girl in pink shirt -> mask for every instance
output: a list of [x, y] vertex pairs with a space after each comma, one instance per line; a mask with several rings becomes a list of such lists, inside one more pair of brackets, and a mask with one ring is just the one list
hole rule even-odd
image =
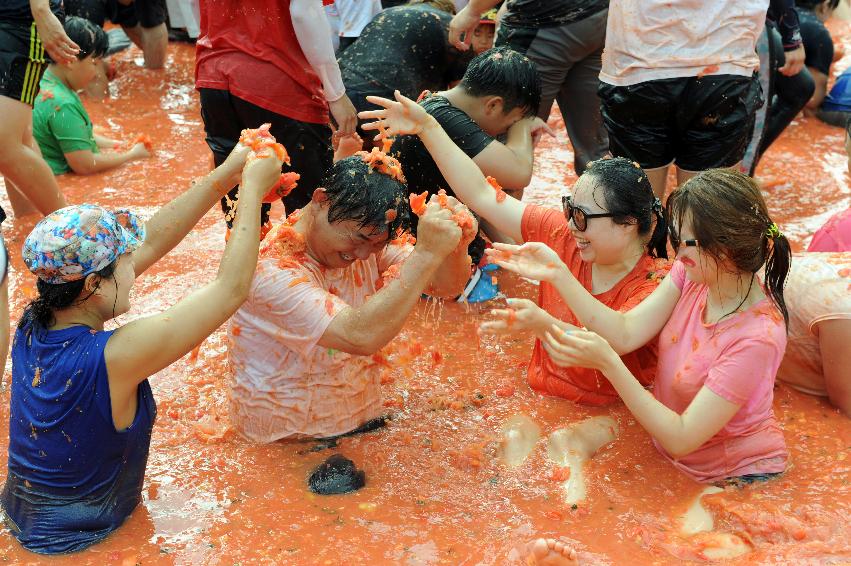
[[[784, 471], [788, 457], [782, 432], [772, 410], [774, 380], [786, 346], [787, 311], [783, 298], [783, 286], [791, 259], [789, 243], [770, 219], [758, 186], [751, 178], [729, 169], [704, 170], [675, 191], [667, 201], [671, 245], [677, 252], [677, 262], [663, 282], [647, 299], [630, 311], [617, 312], [596, 301], [573, 276], [555, 252], [542, 243], [527, 243], [521, 246], [497, 244], [489, 253], [495, 262], [522, 275], [553, 284], [586, 328], [566, 332], [555, 326], [543, 345], [552, 359], [560, 365], [596, 368], [607, 377], [638, 421], [650, 432], [659, 451], [694, 480], [707, 483], [728, 480], [747, 482], [770, 477]], [[653, 393], [645, 390], [618, 357], [645, 344], [659, 335], [659, 365]], [[765, 286], [760, 283], [756, 273], [765, 265]]]

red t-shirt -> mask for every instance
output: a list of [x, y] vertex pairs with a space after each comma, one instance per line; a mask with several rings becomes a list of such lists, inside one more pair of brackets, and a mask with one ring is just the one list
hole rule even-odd
[[[596, 370], [574, 367], [566, 368], [557, 366], [549, 357], [540, 341], [536, 340], [527, 375], [529, 384], [536, 391], [588, 405], [604, 405], [619, 400], [618, 394], [603, 374]], [[580, 283], [590, 292], [592, 288], [592, 266], [582, 260], [563, 212], [530, 204], [525, 210], [520, 227], [524, 241], [543, 242], [556, 251]], [[630, 272], [611, 289], [594, 297], [612, 309], [623, 311], [631, 309], [652, 293], [670, 269], [671, 262], [644, 255]], [[642, 384], [649, 385], [655, 377], [657, 362], [657, 343], [656, 339], [647, 345], [622, 357], [626, 366]], [[539, 306], [553, 316], [563, 321], [577, 326], [581, 324], [553, 286], [547, 283], [540, 283]]]
[[289, 10], [290, 0], [271, 1], [255, 0], [200, 0], [201, 15], [200, 34], [196, 44], [195, 87], [230, 91], [235, 96], [275, 113], [303, 122], [325, 124], [329, 122], [328, 107], [320, 80], [308, 63], [295, 35]]

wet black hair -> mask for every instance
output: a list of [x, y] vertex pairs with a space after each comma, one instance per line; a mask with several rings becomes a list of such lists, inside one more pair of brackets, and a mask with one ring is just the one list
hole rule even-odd
[[516, 107], [524, 109], [524, 116], [529, 117], [537, 114], [541, 98], [541, 87], [540, 78], [533, 62], [524, 55], [506, 46], [500, 46], [485, 51], [473, 58], [467, 68], [459, 86], [473, 97], [500, 96], [503, 100], [503, 112], [507, 114]]
[[80, 50], [77, 56], [78, 60], [83, 60], [89, 56], [100, 57], [105, 55], [109, 46], [109, 40], [107, 35], [101, 27], [83, 18], [74, 16], [70, 16], [65, 19], [64, 28], [69, 38], [79, 46]]
[[[338, 161], [326, 172], [321, 185], [325, 190], [329, 205], [328, 222], [356, 221], [360, 228], [368, 227], [373, 229], [373, 233], [388, 232], [388, 239], [392, 239], [400, 231], [409, 231], [411, 216], [407, 186], [391, 176], [374, 169], [359, 156], [355, 155]], [[387, 210], [394, 210], [397, 214], [391, 222], [387, 221]]]
[[[25, 329], [30, 326], [43, 331], [55, 322], [54, 311], [82, 303], [95, 293], [100, 285], [99, 280], [94, 290], [84, 297], [80, 296], [84, 289], [86, 277], [66, 283], [56, 284], [49, 283], [39, 279], [37, 281], [38, 297], [30, 302], [23, 312], [18, 324], [18, 329]], [[117, 259], [95, 273], [102, 279], [112, 277], [117, 265]]]
[[819, 6], [826, 3], [830, 9], [835, 10], [838, 6], [840, 0], [796, 0], [795, 5], [798, 8], [802, 8], [810, 10], [813, 10]]
[[590, 162], [582, 176], [590, 176], [595, 183], [594, 188], [601, 187], [605, 203], [596, 203], [605, 210], [616, 215], [611, 220], [617, 224], [625, 225], [633, 224], [637, 226], [639, 236], [646, 237], [649, 233], [648, 254], [653, 258], [668, 258], [666, 243], [667, 223], [660, 200], [655, 197], [648, 177], [637, 163], [622, 157], [613, 157]]
[[[709, 169], [701, 172], [687, 181], [669, 196], [666, 206], [666, 212], [669, 224], [679, 229], [687, 216], [691, 218], [692, 226], [701, 251], [707, 252], [719, 263], [723, 260], [729, 261], [741, 272], [750, 273], [753, 277], [765, 265], [765, 286], [771, 298], [781, 312], [788, 328], [789, 315], [782, 293], [792, 260], [790, 244], [770, 218], [759, 185], [748, 175], [729, 169]], [[670, 237], [673, 250], [679, 249], [679, 234], [671, 229]]]

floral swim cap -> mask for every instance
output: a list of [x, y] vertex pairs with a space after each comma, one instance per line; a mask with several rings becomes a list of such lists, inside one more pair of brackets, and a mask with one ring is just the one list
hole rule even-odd
[[126, 210], [111, 212], [99, 206], [84, 204], [63, 208], [50, 214], [40, 221], [26, 239], [22, 251], [23, 259], [30, 271], [40, 279], [51, 284], [61, 284], [81, 279], [89, 274], [99, 271], [116, 260], [122, 254], [132, 252], [140, 246], [145, 236], [145, 226], [137, 216]]

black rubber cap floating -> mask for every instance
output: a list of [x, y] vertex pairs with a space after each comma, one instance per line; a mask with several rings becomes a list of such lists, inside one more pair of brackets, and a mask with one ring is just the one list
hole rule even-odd
[[353, 461], [339, 454], [334, 454], [327, 459], [314, 470], [308, 481], [309, 490], [320, 495], [341, 494], [355, 491], [365, 486], [365, 471], [357, 469]]

